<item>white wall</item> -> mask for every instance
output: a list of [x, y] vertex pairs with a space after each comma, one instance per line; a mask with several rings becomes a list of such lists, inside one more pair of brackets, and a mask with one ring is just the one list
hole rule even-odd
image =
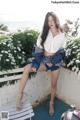
[[78, 106], [80, 106], [80, 75], [79, 75], [76, 73], [67, 69], [62, 68], [60, 72], [60, 75], [57, 86], [57, 96], [65, 101], [69, 104], [74, 104]]
[[[58, 80], [57, 89], [57, 93], [56, 91], [57, 96], [69, 104], [75, 104], [80, 106], [80, 74], [79, 76], [75, 73], [67, 69], [61, 68], [60, 75]], [[46, 72], [38, 72], [36, 76], [31, 78], [32, 79], [28, 79], [24, 92], [25, 92], [23, 99], [24, 102], [26, 100], [31, 102], [32, 104], [35, 103], [36, 100], [40, 101], [46, 97], [46, 96], [50, 94], [51, 82], [51, 78], [49, 72], [48, 73]], [[14, 85], [4, 86], [1, 88], [0, 89], [0, 106], [2, 106], [8, 104], [10, 105], [11, 104], [16, 102], [16, 98], [18, 90], [19, 81]]]

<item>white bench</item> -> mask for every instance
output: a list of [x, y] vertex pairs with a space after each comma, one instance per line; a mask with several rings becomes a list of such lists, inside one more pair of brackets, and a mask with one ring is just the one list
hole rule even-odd
[[[15, 104], [6, 106], [2, 107], [4, 106], [0, 107], [0, 112], [2, 118], [2, 114], [5, 114], [2, 112], [7, 112], [9, 115], [9, 120], [24, 120], [30, 118], [30, 120], [31, 120], [31, 117], [34, 116], [33, 108], [32, 107], [31, 103], [26, 101], [26, 103], [25, 101], [22, 105], [22, 110], [20, 111], [16, 111], [16, 107]], [[5, 71], [0, 72], [0, 83], [6, 81], [19, 80], [21, 78], [23, 70], [23, 68], [20, 68], [16, 69]], [[0, 119], [0, 120], [4, 120], [5, 119]], [[6, 118], [5, 120], [7, 120]]]

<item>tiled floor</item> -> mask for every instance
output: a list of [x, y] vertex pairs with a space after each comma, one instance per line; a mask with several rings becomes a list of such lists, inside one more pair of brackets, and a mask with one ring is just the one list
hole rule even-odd
[[61, 114], [69, 108], [70, 108], [70, 106], [57, 98], [55, 98], [55, 105], [54, 106], [55, 110], [55, 114], [51, 116], [48, 114], [49, 104], [49, 99], [39, 105], [35, 108], [34, 109], [35, 116], [31, 119], [34, 120], [60, 120]]

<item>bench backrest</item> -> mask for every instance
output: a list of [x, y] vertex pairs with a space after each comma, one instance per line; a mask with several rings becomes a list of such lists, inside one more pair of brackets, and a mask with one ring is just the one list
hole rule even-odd
[[0, 82], [9, 81], [13, 80], [17, 80], [21, 78], [22, 74], [24, 68], [16, 68], [18, 69], [14, 69], [0, 72]]

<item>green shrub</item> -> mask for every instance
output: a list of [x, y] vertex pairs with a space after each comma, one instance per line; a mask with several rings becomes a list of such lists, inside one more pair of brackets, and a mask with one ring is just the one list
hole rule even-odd
[[18, 66], [22, 65], [25, 61], [25, 53], [22, 48], [22, 46], [20, 42], [21, 41], [16, 41], [16, 43], [11, 39], [7, 39], [0, 42], [0, 71], [5, 70], [16, 68]]
[[14, 41], [14, 42], [18, 41], [22, 41], [21, 42], [23, 48], [23, 52], [24, 51], [26, 55], [26, 59], [31, 57], [32, 48], [34, 43], [35, 43], [39, 33], [37, 31], [31, 30], [26, 30], [23, 32], [15, 33], [12, 37], [12, 38]]
[[29, 62], [28, 59], [29, 58], [32, 56], [32, 49], [33, 45], [36, 41], [38, 34], [38, 32], [33, 30], [27, 30], [23, 32], [18, 32], [12, 35], [12, 37], [8, 39], [1, 40], [0, 45], [0, 71], [5, 70], [11, 69], [19, 67], [23, 67], [25, 65]]
[[74, 71], [78, 73], [80, 70], [80, 38], [76, 38], [76, 39], [69, 40], [67, 43], [66, 51], [66, 55], [67, 57], [65, 63], [66, 63], [66, 67], [69, 68], [69, 69]]

